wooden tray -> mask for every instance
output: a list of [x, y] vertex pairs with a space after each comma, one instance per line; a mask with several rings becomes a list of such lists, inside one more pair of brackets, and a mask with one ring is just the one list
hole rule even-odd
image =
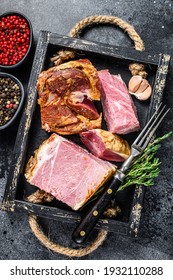
[[[35, 187], [28, 184], [24, 177], [25, 166], [29, 158], [44, 140], [50, 136], [50, 134], [41, 129], [40, 110], [37, 104], [37, 95], [36, 84], [38, 76], [43, 69], [47, 69], [53, 65], [49, 59], [59, 50], [66, 49], [76, 51], [76, 59], [81, 58], [88, 58], [98, 70], [103, 69], [109, 69], [111, 73], [117, 74], [121, 74], [122, 78], [127, 84], [131, 76], [131, 74], [128, 68], [130, 63], [135, 62], [144, 64], [148, 73], [148, 79], [153, 89], [152, 98], [148, 101], [142, 102], [134, 98], [134, 102], [136, 106], [141, 127], [143, 127], [148, 119], [155, 110], [162, 100], [170, 58], [170, 56], [165, 54], [153, 54], [104, 44], [63, 36], [42, 30], [40, 33], [28, 86], [26, 106], [21, 119], [12, 158], [13, 158], [7, 182], [4, 196], [1, 208], [6, 211], [12, 211], [19, 210], [40, 216], [72, 223], [78, 223], [83, 212], [76, 212], [72, 210], [64, 204], [54, 199], [51, 203], [41, 204], [36, 204], [27, 202], [26, 197], [35, 191]], [[142, 205], [145, 189], [142, 185], [128, 188], [122, 192], [117, 193], [115, 199], [123, 212], [118, 218], [100, 219], [95, 228], [104, 228], [110, 231], [120, 234], [135, 236], [137, 235], [140, 222]], [[137, 133], [131, 133], [125, 137], [131, 143], [134, 139]], [[81, 144], [77, 135], [68, 137], [68, 138], [79, 144]]]

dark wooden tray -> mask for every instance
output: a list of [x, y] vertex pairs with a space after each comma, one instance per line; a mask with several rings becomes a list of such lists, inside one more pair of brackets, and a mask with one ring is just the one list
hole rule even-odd
[[[121, 74], [122, 78], [127, 84], [131, 76], [130, 72], [128, 68], [130, 63], [135, 62], [144, 64], [148, 73], [148, 79], [153, 88], [152, 98], [148, 101], [142, 102], [134, 98], [134, 101], [136, 106], [141, 127], [143, 127], [147, 120], [153, 113], [162, 100], [170, 58], [170, 56], [165, 54], [153, 54], [145, 52], [140, 52], [133, 49], [129, 49], [78, 39], [60, 35], [45, 31], [41, 31], [39, 37], [27, 91], [27, 99], [25, 108], [20, 123], [12, 158], [12, 162], [1, 207], [4, 211], [11, 211], [20, 210], [43, 217], [64, 221], [70, 223], [77, 223], [83, 212], [75, 212], [61, 202], [54, 200], [50, 203], [42, 204], [36, 204], [27, 202], [26, 197], [35, 191], [35, 187], [28, 184], [24, 177], [25, 166], [29, 158], [44, 140], [51, 135], [41, 129], [40, 114], [39, 106], [37, 104], [37, 95], [36, 84], [38, 76], [43, 69], [47, 69], [53, 66], [49, 59], [59, 50], [66, 49], [76, 51], [76, 59], [88, 57], [98, 70], [108, 68], [112, 74]], [[104, 228], [119, 234], [135, 236], [137, 235], [140, 222], [142, 205], [145, 189], [143, 186], [134, 186], [116, 194], [115, 200], [120, 206], [122, 213], [118, 218], [100, 219], [95, 228]], [[130, 144], [133, 141], [137, 133], [132, 133], [126, 136]], [[81, 145], [77, 136], [67, 137]]]

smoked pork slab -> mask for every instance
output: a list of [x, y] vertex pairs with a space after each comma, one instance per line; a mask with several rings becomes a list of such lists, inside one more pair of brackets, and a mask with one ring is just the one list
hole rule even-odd
[[100, 82], [96, 68], [92, 64], [88, 59], [80, 59], [78, 60], [70, 61], [41, 72], [37, 82], [38, 95], [39, 97], [38, 102], [40, 106], [42, 128], [49, 132], [55, 132], [64, 135], [76, 134], [89, 129], [101, 127], [102, 115], [97, 112], [94, 101], [100, 101]]
[[129, 157], [130, 153], [130, 148], [128, 142], [117, 135], [105, 130], [99, 129], [93, 129], [86, 132], [84, 132], [80, 133], [80, 136], [81, 140], [88, 149], [96, 156], [103, 159], [111, 161], [122, 162], [126, 160]]
[[46, 140], [45, 140], [35, 152], [34, 157], [31, 157], [27, 164], [25, 175], [26, 178], [29, 183], [48, 193], [52, 194], [55, 198], [63, 202], [75, 210], [78, 210], [96, 191], [101, 186], [102, 186], [115, 171], [115, 166], [94, 156], [81, 147], [66, 139], [54, 133]]
[[139, 130], [140, 126], [137, 116], [136, 109], [134, 105], [133, 101], [124, 81], [122, 80], [120, 75], [111, 75], [108, 70], [99, 70], [98, 73], [101, 83], [102, 90], [101, 91], [101, 99], [103, 110], [103, 114], [109, 131], [113, 133], [122, 134], [127, 134]]

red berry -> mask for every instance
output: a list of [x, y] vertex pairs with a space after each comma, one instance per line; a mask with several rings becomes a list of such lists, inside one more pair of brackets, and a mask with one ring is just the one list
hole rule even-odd
[[10, 65], [15, 64], [21, 60], [23, 58], [27, 51], [29, 45], [30, 35], [30, 31], [29, 26], [26, 20], [17, 15], [10, 15], [8, 16], [2, 17], [0, 21], [0, 39], [1, 43], [0, 50], [0, 64], [5, 65]]

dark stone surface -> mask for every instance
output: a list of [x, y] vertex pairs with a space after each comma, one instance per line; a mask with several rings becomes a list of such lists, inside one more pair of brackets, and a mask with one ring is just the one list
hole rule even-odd
[[[136, 30], [145, 42], [145, 46], [148, 51], [171, 53], [171, 49], [173, 42], [172, 27], [173, 21], [172, 17], [173, 11], [173, 4], [171, 0], [163, 1], [149, 1], [145, 0], [141, 1], [137, 0], [132, 1], [96, 0], [62, 0], [42, 1], [36, 0], [26, 1], [22, 0], [16, 1], [11, 1], [1, 0], [1, 13], [11, 10], [15, 10], [24, 13], [31, 20], [33, 27], [35, 42], [36, 45], [38, 35], [40, 30], [47, 30], [61, 34], [67, 35], [71, 28], [80, 20], [90, 15], [101, 14], [114, 15], [120, 17], [134, 26]], [[143, 207], [139, 238], [133, 239], [109, 233], [103, 244], [97, 250], [81, 259], [120, 259], [153, 259], [162, 260], [173, 259], [173, 199], [172, 164], [173, 143], [172, 138], [162, 143], [162, 148], [159, 152], [159, 157], [162, 163], [160, 169], [160, 174], [152, 188], [147, 189]], [[68, 259], [68, 257], [53, 252], [42, 246], [32, 233], [28, 224], [28, 218], [26, 214], [12, 213], [8, 213], [0, 211], [0, 259]], [[14, 142], [17, 131], [17, 123], [16, 127], [12, 128], [7, 132], [0, 133], [0, 197], [2, 198], [10, 165]], [[82, 34], [84, 38], [117, 45], [130, 47], [134, 44], [119, 28], [104, 26], [95, 28]], [[71, 225], [64, 223], [41, 220], [46, 232], [50, 238], [56, 242], [65, 246], [79, 247], [71, 241]], [[165, 91], [165, 101], [171, 108], [173, 107], [172, 66], [172, 62], [171, 64]], [[159, 130], [160, 135], [172, 130], [172, 123], [173, 113], [171, 109], [169, 116]], [[31, 63], [24, 67], [26, 75], [19, 75], [18, 71], [13, 71], [12, 74], [20, 76], [20, 80], [24, 83], [26, 88], [31, 67]]]

